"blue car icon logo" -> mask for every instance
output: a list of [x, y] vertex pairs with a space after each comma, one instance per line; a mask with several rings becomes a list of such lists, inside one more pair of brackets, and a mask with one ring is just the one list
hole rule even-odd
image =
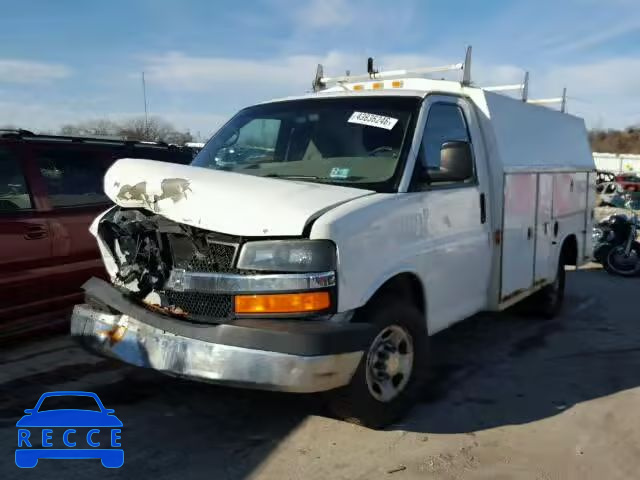
[[[15, 424], [18, 428], [18, 447], [15, 452], [15, 464], [21, 468], [34, 468], [40, 459], [100, 459], [103, 466], [107, 468], [120, 468], [124, 462], [124, 452], [120, 444], [122, 422], [113, 414], [114, 410], [105, 408], [98, 396], [93, 392], [73, 391], [48, 392], [41, 396], [34, 408], [25, 410], [26, 414]], [[71, 405], [83, 408], [68, 408]]]

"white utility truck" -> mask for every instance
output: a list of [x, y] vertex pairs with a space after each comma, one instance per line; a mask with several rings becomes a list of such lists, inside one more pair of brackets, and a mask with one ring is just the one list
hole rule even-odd
[[[367, 75], [325, 78], [319, 65], [312, 94], [254, 105], [240, 111], [209, 140], [190, 166], [135, 159], [120, 159], [105, 174], [104, 189], [116, 205], [97, 218], [90, 229], [96, 237], [112, 283], [93, 278], [85, 284], [86, 302], [74, 308], [71, 333], [92, 351], [177, 376], [244, 387], [297, 392], [325, 392], [333, 414], [374, 428], [387, 424], [407, 410], [426, 380], [428, 337], [480, 311], [500, 311], [525, 299], [541, 317], [553, 316], [562, 306], [566, 265], [580, 265], [590, 257], [595, 171], [583, 120], [563, 112], [528, 101], [526, 76], [520, 99], [499, 92], [515, 86], [480, 88], [470, 81], [470, 49], [464, 63], [445, 67], [376, 72], [370, 59]], [[460, 68], [463, 81], [429, 80], [421, 75]]]

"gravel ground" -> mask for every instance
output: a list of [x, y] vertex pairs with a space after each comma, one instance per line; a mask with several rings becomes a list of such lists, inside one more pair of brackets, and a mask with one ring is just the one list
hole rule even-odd
[[[325, 417], [317, 397], [237, 390], [173, 379], [150, 371], [126, 367], [85, 353], [62, 335], [0, 349], [0, 477], [4, 479], [144, 478], [165, 479], [426, 479], [636, 479], [640, 470], [640, 331], [636, 303], [640, 279], [613, 278], [597, 268], [567, 272], [568, 292], [564, 314], [550, 322], [509, 313], [478, 315], [434, 337], [435, 378], [419, 404], [405, 420], [384, 431], [372, 431]], [[118, 470], [103, 469], [97, 460], [42, 460], [34, 470], [20, 470], [14, 465], [13, 454], [16, 444], [16, 423], [25, 408], [31, 408], [44, 391], [73, 389], [95, 391], [123, 422], [124, 466]]]

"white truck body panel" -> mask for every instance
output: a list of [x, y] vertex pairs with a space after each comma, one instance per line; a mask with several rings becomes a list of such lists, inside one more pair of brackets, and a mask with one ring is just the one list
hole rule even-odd
[[538, 172], [548, 171], [565, 172], [590, 171], [596, 169], [587, 139], [584, 121], [580, 118], [542, 106], [527, 104], [519, 100], [491, 92], [484, 92], [489, 116], [485, 119], [495, 140], [494, 150], [492, 160], [499, 169], [505, 172], [525, 171]]

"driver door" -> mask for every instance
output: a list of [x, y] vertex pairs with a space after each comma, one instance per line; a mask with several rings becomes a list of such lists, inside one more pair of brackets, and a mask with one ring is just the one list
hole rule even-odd
[[[431, 96], [427, 101], [427, 116], [416, 164], [412, 190], [421, 196], [423, 210], [427, 215], [426, 235], [423, 241], [424, 260], [420, 265], [422, 276], [426, 281], [429, 326], [430, 333], [434, 333], [487, 307], [492, 259], [488, 197], [488, 181], [483, 151], [480, 147], [480, 134], [475, 114], [464, 99], [452, 96]], [[473, 165], [473, 174], [465, 179], [448, 179], [446, 172], [441, 169], [442, 146], [450, 142], [466, 143], [470, 148]]]

